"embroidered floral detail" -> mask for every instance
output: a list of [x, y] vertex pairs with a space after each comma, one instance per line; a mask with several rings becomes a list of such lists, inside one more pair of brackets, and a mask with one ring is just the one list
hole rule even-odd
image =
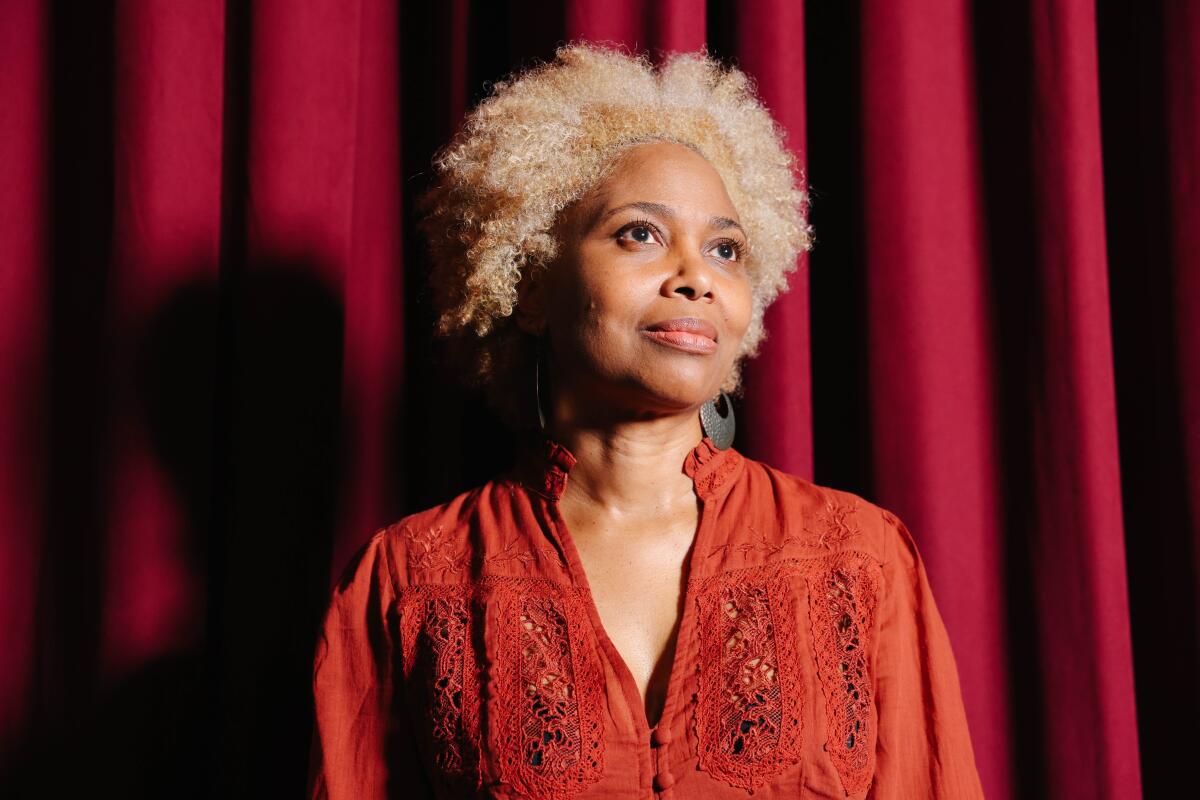
[[784, 538], [782, 542], [777, 543], [768, 541], [765, 534], [751, 527], [748, 529], [757, 535], [757, 538], [752, 538], [737, 547], [745, 556], [752, 552], [762, 552], [769, 556], [774, 555], [784, 550], [788, 544], [793, 543], [794, 537], [789, 536]]
[[863, 791], [871, 784], [874, 770], [875, 724], [873, 700], [874, 686], [868, 658], [868, 638], [872, 631], [878, 595], [878, 580], [868, 558], [862, 554], [849, 552], [821, 559], [807, 575], [810, 619], [819, 673], [825, 696], [828, 729], [826, 748], [848, 793]]
[[517, 561], [527, 567], [540, 559], [558, 564], [562, 563], [557, 550], [550, 546], [541, 546], [525, 549], [519, 548], [518, 543], [514, 541], [507, 544], [501, 551], [487, 555], [483, 560], [485, 568], [491, 568], [508, 562]]
[[469, 564], [467, 556], [461, 552], [450, 552], [452, 543], [444, 537], [442, 527], [436, 527], [416, 530], [406, 527], [404, 533], [407, 540], [407, 559], [410, 571], [445, 571], [453, 573], [459, 573], [467, 569]]
[[741, 553], [744, 559], [755, 553], [761, 553], [768, 558], [793, 547], [820, 548], [831, 550], [859, 535], [861, 530], [854, 517], [860, 507], [857, 500], [847, 503], [827, 499], [824, 507], [814, 515], [803, 527], [804, 535], [788, 534], [778, 541], [770, 541], [765, 533], [748, 526], [749, 535], [740, 544], [732, 545], [727, 542], [713, 546], [708, 553], [709, 558], [721, 554], [727, 556], [732, 548]]
[[786, 570], [775, 565], [726, 573], [706, 580], [697, 593], [700, 615], [699, 693], [695, 721], [700, 767], [726, 783], [752, 791], [800, 759], [802, 740], [802, 691], [794, 629], [793, 606]]
[[510, 628], [503, 637], [505, 651], [497, 664], [503, 707], [498, 721], [503, 730], [498, 763], [504, 781], [513, 785], [521, 795], [543, 798], [569, 798], [600, 778], [604, 757], [603, 680], [594, 651], [585, 634], [588, 623], [587, 612], [580, 596], [566, 591], [556, 595], [538, 591], [506, 591], [500, 607], [501, 617]]
[[756, 529], [752, 526], [746, 526], [750, 534], [745, 541], [738, 545], [731, 545], [727, 542], [714, 546], [708, 554], [709, 558], [719, 553], [727, 555], [731, 548], [741, 553], [744, 559], [752, 553], [763, 553], [767, 558], [785, 550], [788, 546], [800, 542], [796, 536], [788, 535], [778, 542], [768, 541], [766, 534]]
[[560, 498], [565, 490], [569, 472], [577, 461], [574, 455], [562, 445], [547, 437], [543, 439], [543, 455], [544, 463], [543, 488], [546, 494], [555, 499]]
[[716, 463], [709, 469], [705, 470], [701, 468], [694, 478], [696, 488], [699, 493], [706, 496], [714, 493], [735, 473], [741, 462], [742, 456], [734, 450], [720, 452], [713, 457]]
[[478, 669], [472, 639], [472, 616], [471, 599], [461, 588], [441, 586], [423, 586], [405, 590], [400, 599], [402, 663], [410, 701], [414, 708], [428, 708], [427, 725], [422, 726], [428, 748], [441, 780], [451, 786], [476, 789], [481, 785], [480, 758], [480, 698]]
[[858, 511], [858, 502], [844, 503], [829, 498], [822, 510], [804, 527], [805, 537], [799, 541], [803, 546], [831, 549], [858, 535], [861, 531], [856, 522], [850, 518]]
[[554, 498], [560, 498], [565, 490], [567, 475], [568, 474], [557, 468], [550, 468], [545, 475], [544, 489], [547, 494]]

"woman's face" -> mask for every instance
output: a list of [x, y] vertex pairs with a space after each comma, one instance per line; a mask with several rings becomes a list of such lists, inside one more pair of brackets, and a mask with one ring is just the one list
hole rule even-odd
[[549, 328], [556, 413], [592, 420], [634, 418], [688, 410], [715, 396], [732, 366], [751, 317], [752, 297], [743, 257], [747, 240], [722, 180], [707, 160], [691, 149], [674, 143], [649, 143], [625, 152], [609, 176], [563, 215], [556, 229], [561, 244], [560, 257], [535, 285], [521, 287], [521, 316], [527, 329]]

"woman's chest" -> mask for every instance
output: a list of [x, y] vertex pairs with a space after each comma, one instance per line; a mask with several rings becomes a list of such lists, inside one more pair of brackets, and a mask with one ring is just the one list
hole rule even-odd
[[486, 578], [462, 585], [427, 585], [402, 589], [397, 599], [402, 701], [432, 782], [443, 797], [744, 797], [748, 788], [767, 798], [786, 791], [791, 797], [861, 796], [870, 780], [875, 724], [871, 657], [875, 643], [878, 564], [862, 554], [842, 553], [836, 557], [779, 562], [690, 581], [684, 595], [677, 653], [669, 675], [662, 721], [651, 730], [642, 711], [636, 681], [603, 627], [594, 597], [582, 588], [536, 578]]
[[649, 722], [656, 723], [662, 711], [683, 609], [685, 564], [691, 543], [690, 532], [681, 528], [676, 532], [668, 529], [660, 535], [649, 536], [630, 531], [623, 534], [582, 532], [575, 536], [575, 544], [602, 630], [630, 673]]

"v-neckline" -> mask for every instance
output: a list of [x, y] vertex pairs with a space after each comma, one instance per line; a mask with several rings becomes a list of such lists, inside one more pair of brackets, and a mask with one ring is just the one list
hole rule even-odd
[[679, 697], [684, 680], [683, 665], [689, 654], [687, 643], [694, 640], [698, 613], [692, 587], [701, 569], [703, 554], [711, 550], [710, 541], [714, 524], [710, 507], [713, 498], [725, 483], [734, 477], [744, 457], [733, 448], [719, 449], [707, 435], [692, 449], [683, 462], [682, 469], [693, 481], [693, 489], [699, 505], [696, 529], [682, 575], [683, 601], [662, 711], [654, 726], [650, 726], [645, 700], [627, 663], [609, 636], [600, 616], [582, 560], [558, 503], [565, 490], [569, 472], [577, 460], [567, 448], [546, 434], [541, 434], [540, 467], [525, 485], [543, 498], [572, 583], [586, 593], [586, 607], [598, 642], [615, 670], [627, 703], [636, 709], [633, 714], [639, 738], [648, 744], [653, 733], [661, 728], [668, 729], [679, 712]]
[[674, 637], [673, 650], [662, 709], [655, 724], [651, 726], [646, 709], [646, 701], [626, 661], [611, 639], [604, 625], [594, 598], [588, 577], [572, 535], [559, 507], [557, 496], [547, 503], [573, 584], [585, 592], [588, 613], [599, 643], [616, 672], [628, 705], [635, 707], [634, 717], [638, 727], [639, 738], [648, 739], [656, 728], [668, 726], [677, 712], [676, 708], [686, 650], [681, 644], [691, 640], [695, 623], [695, 604], [691, 589], [699, 564], [699, 556], [707, 542], [710, 525], [706, 498], [697, 492], [698, 507], [696, 529], [685, 563], [682, 579], [683, 591], [683, 608]]

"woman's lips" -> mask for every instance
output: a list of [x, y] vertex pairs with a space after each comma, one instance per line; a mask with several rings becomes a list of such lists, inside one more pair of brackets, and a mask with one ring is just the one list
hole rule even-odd
[[644, 335], [662, 344], [687, 352], [702, 354], [711, 354], [717, 350], [716, 329], [710, 322], [693, 318], [683, 318], [654, 324], [643, 330]]
[[705, 354], [710, 354], [717, 350], [716, 342], [705, 336], [697, 334], [679, 331], [669, 331], [645, 330], [645, 335], [661, 343], [684, 351]]

